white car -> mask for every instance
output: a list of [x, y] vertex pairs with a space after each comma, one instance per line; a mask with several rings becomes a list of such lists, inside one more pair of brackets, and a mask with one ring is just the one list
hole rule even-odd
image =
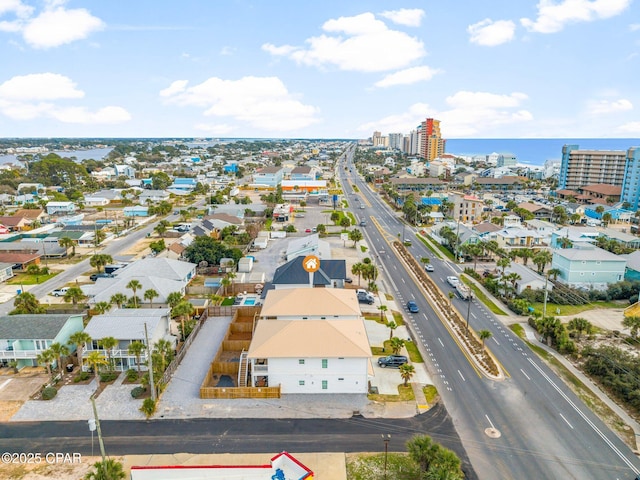
[[434, 266], [431, 264], [426, 264], [425, 267], [425, 271], [428, 272], [434, 272]]
[[447, 282], [453, 287], [455, 288], [460, 282], [457, 276], [448, 276], [447, 278]]

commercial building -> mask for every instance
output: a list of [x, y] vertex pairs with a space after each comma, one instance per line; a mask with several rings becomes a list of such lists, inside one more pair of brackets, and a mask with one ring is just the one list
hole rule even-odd
[[627, 150], [626, 154], [626, 158], [624, 178], [622, 186], [622, 193], [621, 200], [630, 204], [630, 209], [637, 210], [640, 206], [640, 188], [639, 184], [640, 176], [640, 147], [632, 147]]
[[578, 145], [565, 145], [562, 149], [562, 157], [558, 189], [568, 189], [577, 190], [581, 187], [587, 185], [604, 184], [618, 186], [623, 186], [627, 153], [623, 150], [580, 150]]

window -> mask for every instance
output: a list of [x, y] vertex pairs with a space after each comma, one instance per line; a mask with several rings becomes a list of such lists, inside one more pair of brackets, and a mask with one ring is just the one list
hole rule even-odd
[[300, 359], [298, 360], [299, 364], [299, 365], [303, 365], [305, 364], [305, 360], [304, 359]]
[[322, 389], [324, 390], [328, 389], [328, 381], [326, 380], [322, 380]]
[[303, 386], [305, 385], [305, 381], [303, 380], [299, 380], [299, 386]]
[[324, 369], [328, 368], [328, 359], [322, 359], [322, 368]]

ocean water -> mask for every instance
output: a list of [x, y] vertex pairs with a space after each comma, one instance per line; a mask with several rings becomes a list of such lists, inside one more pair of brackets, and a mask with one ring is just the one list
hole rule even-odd
[[[68, 158], [75, 157], [77, 162], [81, 162], [84, 160], [93, 159], [98, 161], [103, 159], [111, 152], [112, 148], [96, 148], [92, 149], [69, 151], [54, 151], [51, 153], [55, 153], [60, 156]], [[9, 163], [15, 163], [18, 158], [14, 155], [0, 155], [0, 164]]]
[[446, 139], [446, 153], [457, 155], [487, 155], [493, 153], [507, 153], [515, 155], [518, 163], [536, 165], [543, 165], [546, 160], [560, 160], [562, 156], [562, 147], [567, 144], [572, 145], [578, 145], [580, 149], [589, 150], [626, 150], [631, 147], [640, 145], [640, 138], [570, 139], [552, 138], [554, 139]]

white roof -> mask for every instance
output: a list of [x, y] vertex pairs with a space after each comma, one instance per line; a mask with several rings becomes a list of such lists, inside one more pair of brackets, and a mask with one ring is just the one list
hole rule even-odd
[[147, 257], [147, 258], [135, 261], [117, 272], [117, 278], [122, 279], [129, 279], [133, 277], [148, 276], [160, 277], [166, 279], [183, 281], [187, 276], [196, 266], [196, 264], [167, 258], [161, 258]]
[[557, 249], [554, 250], [554, 254], [565, 258], [571, 261], [579, 260], [592, 261], [607, 261], [626, 262], [627, 260], [621, 256], [612, 253], [597, 247], [592, 248], [579, 248]]
[[90, 335], [92, 339], [101, 339], [107, 337], [113, 337], [120, 340], [145, 340], [144, 326], [147, 325], [148, 332], [153, 332], [162, 318], [168, 316], [170, 311], [167, 307], [160, 309], [120, 309], [107, 314], [94, 316], [90, 321], [84, 331]]

